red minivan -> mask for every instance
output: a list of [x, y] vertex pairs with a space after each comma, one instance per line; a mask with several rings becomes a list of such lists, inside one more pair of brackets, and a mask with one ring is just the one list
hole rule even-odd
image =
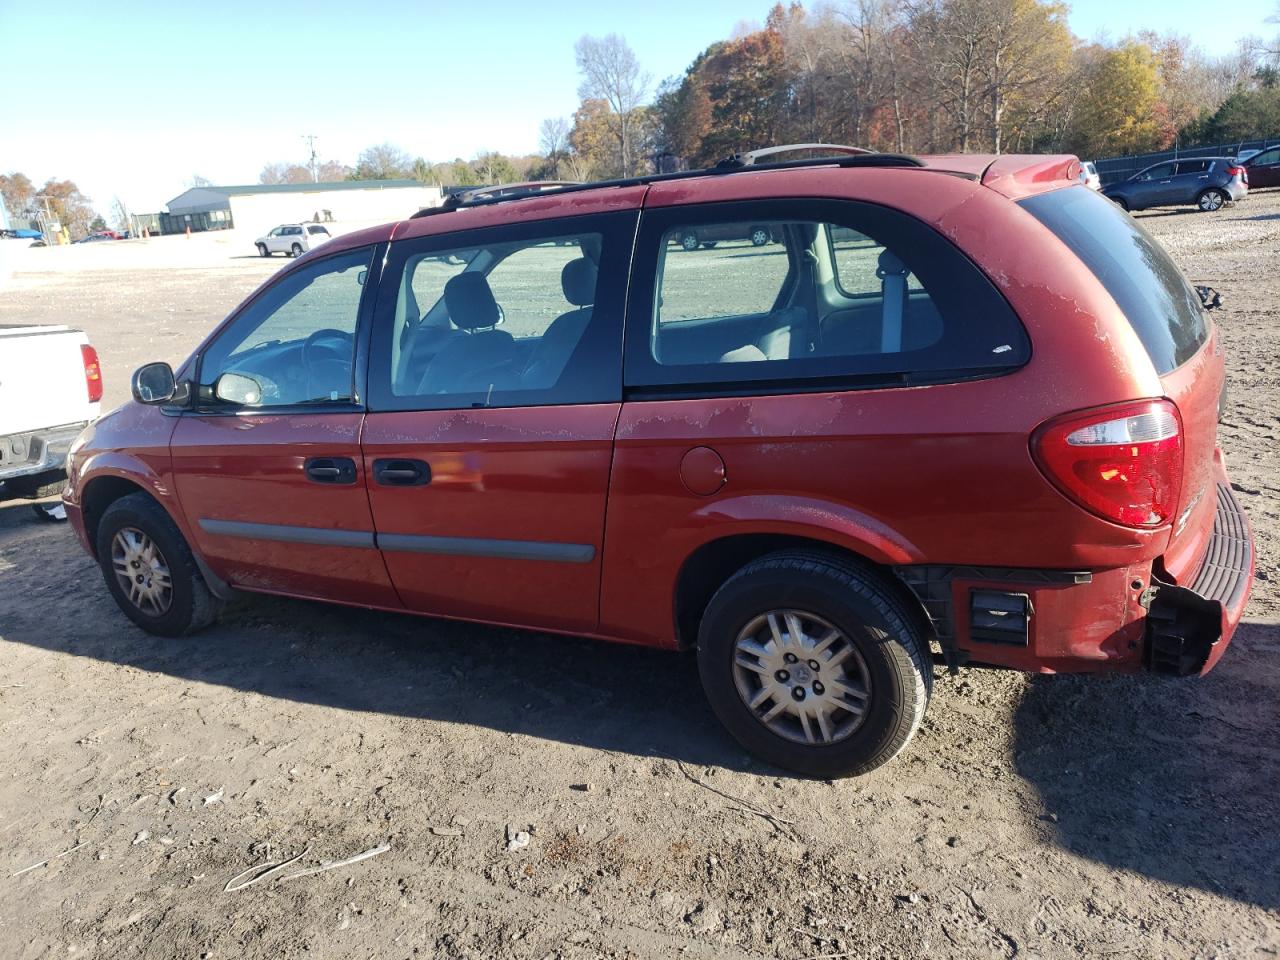
[[[208, 625], [237, 589], [696, 651], [713, 710], [742, 745], [772, 763], [818, 777], [865, 773], [895, 756], [916, 732], [930, 695], [933, 666], [1203, 674], [1221, 658], [1248, 598], [1254, 561], [1249, 525], [1229, 486], [1216, 432], [1225, 380], [1221, 341], [1198, 295], [1164, 251], [1131, 217], [1080, 183], [1073, 157], [841, 155], [778, 163], [770, 149], [703, 171], [476, 196], [396, 223], [339, 237], [283, 268], [231, 314], [179, 369], [151, 363], [134, 374], [134, 400], [89, 427], [73, 449], [66, 509], [124, 613], [147, 631], [175, 637]], [[741, 238], [686, 251], [678, 238], [699, 232]]]

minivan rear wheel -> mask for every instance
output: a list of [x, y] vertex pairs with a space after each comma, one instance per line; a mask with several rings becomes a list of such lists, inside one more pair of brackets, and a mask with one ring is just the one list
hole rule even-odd
[[777, 766], [815, 777], [840, 777], [868, 773], [895, 757], [912, 738], [924, 715], [933, 683], [927, 643], [917, 623], [888, 584], [871, 570], [823, 553], [785, 552], [766, 556], [747, 565], [720, 587], [704, 613], [698, 637], [699, 672], [713, 711], [733, 736], [750, 752]]
[[291, 256], [296, 257], [294, 258], [301, 256], [303, 252], [302, 246], [296, 243], [291, 246]]
[[1201, 211], [1210, 212], [1218, 210], [1227, 202], [1228, 198], [1224, 192], [1216, 188], [1211, 188], [1201, 192], [1197, 199], [1197, 206]]
[[223, 605], [209, 590], [198, 568], [193, 554], [177, 526], [162, 506], [145, 493], [134, 493], [113, 502], [104, 512], [99, 522], [96, 538], [97, 556], [108, 589], [124, 613], [140, 627], [150, 633], [174, 637], [194, 632], [214, 622]]
[[690, 252], [698, 249], [700, 242], [696, 234], [690, 232], [682, 235], [680, 239], [680, 243], [683, 249]]

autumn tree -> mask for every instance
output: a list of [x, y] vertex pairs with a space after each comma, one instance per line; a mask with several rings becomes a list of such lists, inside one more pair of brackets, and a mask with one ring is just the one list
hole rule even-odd
[[618, 166], [622, 176], [630, 176], [635, 172], [637, 128], [641, 120], [636, 111], [643, 105], [652, 79], [651, 75], [643, 71], [634, 53], [624, 39], [615, 33], [601, 38], [584, 35], [575, 44], [575, 55], [578, 69], [583, 78], [578, 90], [581, 100], [601, 100], [607, 105], [609, 128], [617, 144]]
[[36, 194], [34, 185], [27, 176], [20, 172], [15, 171], [5, 175], [0, 175], [0, 194], [3, 198], [6, 210], [12, 215], [19, 216], [27, 212], [32, 207], [32, 201]]
[[268, 185], [312, 182], [312, 175], [309, 168], [300, 164], [278, 162], [265, 164], [259, 176], [259, 182]]
[[38, 194], [42, 204], [47, 201], [49, 211], [57, 221], [67, 228], [74, 238], [83, 236], [89, 232], [90, 225], [97, 216], [89, 198], [85, 197], [75, 183], [69, 180], [57, 180], [51, 177], [40, 189]]
[[1077, 152], [1087, 157], [1133, 154], [1153, 149], [1159, 145], [1160, 130], [1157, 115], [1158, 74], [1155, 56], [1146, 45], [1132, 41], [1101, 52], [1076, 102], [1067, 142]]
[[571, 149], [566, 164], [572, 178], [576, 180], [611, 177], [622, 173], [613, 147], [614, 138], [610, 107], [603, 99], [590, 98], [583, 101], [573, 116], [573, 124], [567, 137]]

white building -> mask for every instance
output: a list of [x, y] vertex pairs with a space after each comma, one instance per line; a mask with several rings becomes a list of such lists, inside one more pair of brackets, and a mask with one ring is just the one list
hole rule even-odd
[[360, 180], [316, 183], [193, 187], [167, 203], [168, 214], [161, 217], [163, 232], [182, 233], [189, 226], [193, 231], [234, 229], [241, 235], [256, 237], [283, 223], [296, 223], [317, 220], [339, 224], [339, 232], [369, 225], [405, 219], [420, 209], [439, 206], [443, 199], [442, 189], [413, 180]]

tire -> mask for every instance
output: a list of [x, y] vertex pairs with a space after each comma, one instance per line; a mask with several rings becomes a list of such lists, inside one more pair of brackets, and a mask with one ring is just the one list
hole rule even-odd
[[691, 252], [697, 250], [700, 242], [695, 234], [690, 232], [682, 235], [680, 239], [680, 245], [686, 251]]
[[1228, 202], [1229, 198], [1222, 190], [1215, 188], [1203, 190], [1197, 197], [1197, 207], [1203, 212], [1213, 212], [1218, 210]]
[[714, 249], [718, 242], [719, 241], [704, 241], [701, 245], [703, 249]]
[[[932, 669], [928, 646], [919, 621], [875, 571], [837, 557], [812, 552], [784, 552], [764, 557], [745, 566], [720, 587], [705, 610], [698, 637], [699, 674], [713, 710], [729, 732], [746, 750], [770, 763], [810, 777], [831, 778], [865, 774], [888, 762], [909, 743], [924, 715], [932, 689]], [[794, 636], [793, 615], [813, 657], [801, 661], [783, 652]], [[759, 659], [739, 646], [762, 634], [766, 639]], [[766, 694], [768, 687], [786, 691], [809, 709]], [[828, 706], [826, 721], [818, 720], [818, 704]], [[832, 702], [863, 707], [858, 714]], [[768, 725], [762, 716], [771, 713], [776, 716]], [[825, 648], [832, 631], [840, 635]]]
[[1130, 208], [1126, 200], [1121, 197], [1113, 197], [1112, 200], [1119, 208], [1127, 212]]
[[31, 509], [38, 520], [48, 523], [58, 523], [65, 522], [67, 518], [65, 507], [61, 501], [32, 504]]
[[762, 227], [754, 227], [751, 232], [749, 238], [753, 246], [762, 246], [767, 244], [770, 240], [770, 232], [766, 229]]
[[[175, 637], [192, 633], [212, 623], [224, 606], [209, 590], [200, 573], [193, 554], [178, 528], [162, 506], [145, 493], [134, 493], [113, 502], [104, 512], [99, 523], [96, 542], [99, 563], [108, 589], [124, 613], [146, 632], [162, 636]], [[117, 535], [131, 531], [149, 540], [169, 576], [168, 602], [161, 608], [134, 601], [124, 590], [113, 561], [113, 551], [117, 546]], [[156, 574], [160, 568], [144, 565], [139, 575]]]
[[292, 245], [290, 255], [295, 258], [301, 256], [303, 252], [302, 247], [296, 243]]
[[265, 244], [259, 243], [256, 245], [258, 253], [260, 257], [266, 257], [270, 256], [270, 252]]

